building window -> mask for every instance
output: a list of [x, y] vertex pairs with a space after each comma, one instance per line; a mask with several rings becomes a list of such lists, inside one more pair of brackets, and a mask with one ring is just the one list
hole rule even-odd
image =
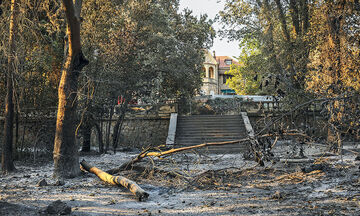
[[227, 80], [233, 77], [231, 76], [233, 75], [229, 75], [225, 74], [224, 76], [223, 74], [223, 84], [226, 84]]
[[203, 66], [202, 71], [203, 74], [206, 78], [206, 68], [204, 67]]
[[209, 77], [214, 79], [215, 77], [214, 71], [213, 67], [210, 67], [209, 70]]
[[232, 64], [232, 60], [230, 59], [226, 59], [225, 62], [226, 65], [231, 65]]

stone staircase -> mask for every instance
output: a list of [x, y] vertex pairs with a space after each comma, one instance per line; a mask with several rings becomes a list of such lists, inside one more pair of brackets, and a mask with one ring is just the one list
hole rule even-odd
[[[247, 133], [245, 127], [244, 122], [241, 115], [196, 115], [192, 116], [178, 116], [177, 123], [175, 143], [176, 147], [181, 147], [194, 145], [203, 143], [216, 142], [229, 141], [241, 139], [247, 137]], [[208, 151], [212, 153], [237, 153], [245, 149], [245, 144], [231, 144], [233, 145], [218, 146], [208, 147]]]

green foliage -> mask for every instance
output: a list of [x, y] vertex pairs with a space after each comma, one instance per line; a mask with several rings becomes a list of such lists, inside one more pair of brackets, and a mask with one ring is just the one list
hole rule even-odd
[[[259, 81], [264, 88], [264, 82], [273, 83], [274, 89], [266, 92], [286, 96], [283, 100], [291, 107], [295, 106], [312, 98], [339, 98], [335, 100], [329, 100], [326, 105], [330, 131], [337, 132], [337, 141], [341, 143], [341, 133], [359, 132], [360, 122], [353, 119], [359, 119], [358, 104], [360, 85], [358, 80], [360, 75], [359, 48], [360, 35], [358, 30], [360, 19], [360, 5], [358, 1], [325, 1], [319, 0], [313, 1], [301, 0], [297, 1], [293, 0], [286, 1], [282, 0], [260, 0], [256, 1], [242, 0], [227, 0], [224, 10], [220, 13], [222, 23], [232, 28], [224, 28], [222, 35], [232, 39], [240, 39], [243, 50], [239, 58], [241, 65], [231, 69], [230, 74], [235, 75], [229, 84], [240, 93], [246, 93], [255, 92], [258, 85], [247, 81], [255, 74], [264, 79]], [[254, 47], [252, 41], [256, 42]]]
[[83, 26], [85, 30], [83, 35], [84, 47], [87, 56], [94, 61], [85, 69], [86, 76], [84, 82], [93, 81], [97, 89], [95, 93], [100, 100], [105, 94], [110, 103], [119, 96], [132, 100], [140, 98], [149, 102], [154, 101], [158, 102], [181, 97], [194, 95], [201, 85], [200, 69], [203, 59], [202, 49], [210, 47], [215, 33], [205, 15], [198, 19], [192, 15], [190, 11], [184, 11], [182, 14], [178, 13], [178, 1], [171, 1], [159, 0], [155, 1], [131, 0], [122, 3], [105, 1], [102, 5], [99, 1], [87, 1], [83, 10], [84, 21]]
[[[297, 10], [290, 9], [291, 3], [284, 1], [278, 1], [262, 0], [258, 1], [238, 0], [228, 0], [224, 9], [220, 14], [222, 23], [225, 25], [222, 35], [232, 39], [237, 39], [241, 41], [240, 46], [245, 50], [240, 55], [239, 60], [244, 64], [241, 68], [243, 76], [238, 76], [239, 79], [245, 78], [249, 88], [243, 86], [239, 88], [245, 93], [251, 92], [255, 93], [278, 94], [278, 92], [284, 92], [289, 94], [303, 90], [304, 80], [306, 73], [306, 67], [308, 56], [308, 47], [304, 38], [308, 29], [306, 24], [309, 17], [304, 11], [307, 11], [303, 1], [295, 3]], [[290, 19], [293, 15], [300, 18], [295, 25], [301, 25], [301, 31], [289, 31], [296, 23]], [[245, 75], [253, 75], [258, 77], [258, 84], [250, 83], [249, 78]], [[258, 87], [262, 87], [260, 92], [256, 92]], [[226, 27], [231, 25], [231, 29]], [[233, 80], [233, 82], [243, 82]], [[256, 45], [256, 49], [254, 50], [254, 45]], [[250, 53], [254, 51], [257, 53]]]
[[[20, 13], [17, 14], [18, 27], [16, 30], [16, 50], [15, 57], [16, 61], [15, 88], [15, 97], [16, 107], [21, 109], [28, 108], [43, 108], [52, 106], [56, 106], [57, 96], [57, 88], [59, 80], [61, 64], [63, 56], [63, 39], [64, 33], [60, 31], [61, 27], [65, 25], [62, 16], [62, 9], [56, 0], [48, 0], [46, 1], [20, 1], [19, 7]], [[8, 49], [8, 22], [2, 22], [0, 25], [0, 33], [1, 37], [0, 41], [1, 63], [2, 69], [6, 70], [6, 59], [9, 54]], [[2, 18], [8, 18], [10, 10], [9, 5], [9, 1], [5, 1], [1, 6], [3, 11]], [[5, 83], [2, 78], [0, 85], [1, 86]]]
[[255, 39], [251, 38], [244, 38], [240, 44], [242, 51], [238, 59], [239, 65], [231, 65], [231, 67], [227, 74], [232, 75], [232, 79], [228, 79], [227, 84], [230, 88], [234, 89], [238, 95], [253, 95], [257, 94], [262, 93], [260, 86], [262, 78], [258, 76], [259, 72], [264, 71], [264, 64], [262, 64], [264, 59], [262, 54], [260, 50], [260, 46], [259, 42]]

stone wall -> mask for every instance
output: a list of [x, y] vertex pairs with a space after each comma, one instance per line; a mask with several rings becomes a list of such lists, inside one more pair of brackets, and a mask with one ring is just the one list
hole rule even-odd
[[167, 136], [169, 123], [169, 118], [158, 118], [154, 117], [152, 118], [146, 117], [142, 117], [138, 118], [131, 118], [125, 119], [122, 128], [120, 138], [120, 147], [135, 147], [139, 148], [151, 146], [157, 146], [165, 144]]
[[[15, 153], [15, 158], [30, 155], [34, 158], [35, 157], [40, 155], [45, 156], [51, 156], [53, 151], [54, 139], [56, 127], [56, 122], [55, 118], [48, 118], [44, 117], [42, 118], [23, 118], [19, 120], [18, 133], [16, 133], [16, 124], [14, 121], [13, 140], [13, 149]], [[4, 121], [0, 120], [0, 142], [3, 143], [3, 129]]]
[[[120, 142], [118, 147], [123, 148], [144, 148], [150, 146], [158, 146], [166, 143], [169, 123], [170, 119], [170, 115], [166, 116], [152, 116], [130, 117], [125, 118], [120, 135]], [[56, 118], [39, 118], [37, 119], [22, 119], [19, 123], [18, 141], [15, 145], [15, 126], [14, 129], [14, 151], [21, 152], [21, 155], [28, 154], [34, 155], [34, 150], [37, 155], [43, 154], [51, 156], [53, 150], [55, 130], [56, 130]], [[92, 130], [91, 143], [91, 149], [97, 151], [99, 146], [98, 139], [98, 135], [94, 127]], [[102, 122], [102, 136], [104, 145], [106, 145], [106, 133], [109, 121], [105, 119]], [[113, 128], [116, 124], [116, 120], [111, 120], [110, 138], [110, 149], [112, 149], [112, 138]], [[77, 145], [81, 150], [82, 140], [81, 133], [79, 133], [76, 140]], [[3, 126], [4, 122], [0, 120], [0, 141], [3, 142]], [[1, 152], [1, 145], [0, 146], [0, 154]]]

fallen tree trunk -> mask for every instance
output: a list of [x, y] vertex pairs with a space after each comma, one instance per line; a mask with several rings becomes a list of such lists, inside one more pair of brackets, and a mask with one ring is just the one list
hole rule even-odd
[[92, 173], [96, 175], [102, 180], [113, 185], [121, 185], [129, 190], [137, 197], [139, 201], [143, 201], [147, 199], [149, 195], [146, 191], [145, 191], [133, 181], [121, 176], [113, 176], [93, 166], [92, 166], [84, 160], [82, 160], [81, 165], [85, 170]]
[[197, 145], [179, 148], [173, 149], [167, 150], [169, 151], [157, 152], [149, 152], [148, 153], [149, 149], [147, 149], [142, 152], [134, 158], [122, 164], [121, 166], [107, 171], [108, 173], [112, 174], [120, 172], [120, 171], [128, 169], [132, 165], [142, 160], [143, 158], [151, 156], [156, 157], [161, 157], [170, 155], [184, 151], [211, 146], [217, 146], [233, 144], [238, 144], [244, 142], [249, 141], [249, 138], [245, 138], [243, 139], [223, 142], [205, 143]]
[[[238, 144], [251, 141], [252, 140], [256, 138], [272, 137], [273, 136], [277, 137], [279, 136], [291, 136], [308, 137], [307, 135], [302, 133], [298, 133], [297, 131], [292, 131], [286, 132], [284, 131], [283, 133], [279, 134], [267, 134], [255, 136], [252, 138], [246, 138], [237, 140], [221, 142], [205, 143], [197, 145], [184, 147], [173, 149], [167, 150], [169, 151], [150, 152], [151, 148], [148, 148], [143, 151], [135, 157], [134, 158], [127, 161], [120, 166], [106, 171], [107, 173], [112, 174], [118, 173], [121, 171], [126, 170], [131, 168], [134, 163], [140, 162], [143, 158], [151, 156], [154, 157], [162, 157], [167, 156], [184, 151], [213, 146], [220, 146], [225, 145]], [[278, 137], [276, 139], [273, 145], [275, 145], [277, 141]]]

